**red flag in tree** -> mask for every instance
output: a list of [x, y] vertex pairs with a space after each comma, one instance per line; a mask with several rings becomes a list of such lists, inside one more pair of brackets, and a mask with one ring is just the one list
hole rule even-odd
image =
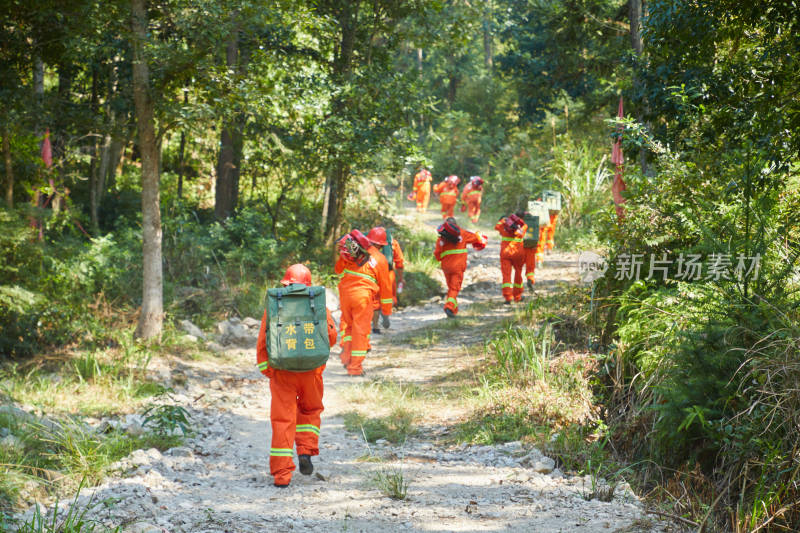
[[[621, 193], [627, 188], [622, 178], [624, 162], [624, 158], [621, 144], [622, 134], [622, 125], [620, 124], [617, 129], [618, 135], [617, 139], [612, 148], [612, 161], [615, 165], [615, 173], [612, 188], [613, 198], [618, 217], [621, 220], [624, 216], [624, 208], [623, 204], [625, 200]], [[623, 99], [620, 97], [618, 112], [618, 118], [623, 118]]]

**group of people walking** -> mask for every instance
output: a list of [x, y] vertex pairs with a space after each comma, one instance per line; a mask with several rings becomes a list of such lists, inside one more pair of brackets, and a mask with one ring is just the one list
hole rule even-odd
[[[312, 456], [318, 455], [323, 391], [322, 376], [331, 348], [340, 340], [340, 360], [349, 376], [364, 376], [364, 359], [371, 348], [370, 337], [390, 326], [390, 317], [404, 286], [404, 256], [399, 241], [385, 228], [377, 225], [366, 233], [355, 228], [338, 240], [338, 256], [333, 271], [341, 276], [338, 286], [341, 315], [339, 328], [325, 304], [325, 289], [312, 285], [311, 273], [305, 265], [296, 264], [289, 267], [281, 281], [282, 288], [269, 289], [257, 343], [257, 364], [260, 371], [270, 379], [272, 439], [270, 451], [270, 469], [276, 487], [288, 487], [294, 470], [293, 447], [297, 450], [300, 473], [308, 475], [313, 472]], [[535, 269], [545, 250], [553, 248], [553, 234], [558, 213], [550, 213], [549, 219], [523, 210], [501, 218], [494, 227], [500, 236], [501, 293], [506, 304], [524, 299], [523, 272], [529, 289], [533, 290]], [[461, 228], [453, 214], [459, 196], [457, 176], [449, 176], [432, 189], [439, 195], [444, 221], [437, 229], [438, 236], [433, 253], [442, 268], [447, 286], [443, 312], [452, 319], [459, 313], [458, 297], [467, 267], [468, 246], [480, 251], [487, 246], [488, 236]], [[461, 192], [462, 208], [474, 223], [479, 220], [483, 180], [474, 175]], [[426, 210], [430, 192], [431, 173], [423, 168], [416, 174], [412, 196], [419, 210]]]
[[[479, 176], [471, 176], [463, 190], [459, 193], [460, 178], [455, 175], [449, 175], [440, 182], [432, 187], [433, 192], [438, 194], [441, 207], [441, 211], [443, 219], [454, 216], [454, 212], [460, 196], [461, 202], [461, 212], [466, 212], [473, 223], [478, 223], [480, 216], [484, 180]], [[418, 213], [427, 211], [430, 198], [432, 177], [430, 172], [424, 166], [414, 177], [414, 183], [409, 199], [416, 202]]]

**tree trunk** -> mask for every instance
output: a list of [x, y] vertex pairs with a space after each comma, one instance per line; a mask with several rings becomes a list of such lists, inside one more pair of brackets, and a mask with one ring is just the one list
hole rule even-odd
[[161, 250], [162, 233], [161, 229], [159, 187], [159, 158], [154, 119], [154, 104], [150, 95], [149, 68], [143, 53], [144, 42], [147, 38], [147, 28], [148, 24], [145, 0], [131, 0], [133, 39], [133, 91], [142, 164], [143, 288], [142, 308], [135, 334], [136, 338], [150, 339], [160, 337], [162, 331], [163, 313], [162, 257]]
[[[223, 125], [221, 133], [217, 167], [217, 178], [215, 196], [215, 214], [218, 220], [225, 220], [234, 213], [238, 200], [239, 167], [241, 156], [241, 132], [239, 128], [238, 120], [226, 120]], [[239, 51], [238, 32], [235, 28], [226, 47], [226, 64], [229, 70], [237, 70]]]
[[325, 245], [332, 246], [335, 240], [336, 235], [340, 232], [341, 221], [340, 217], [341, 211], [344, 205], [345, 189], [350, 170], [344, 162], [338, 161], [326, 179], [325, 195], [323, 205], [323, 233], [325, 236]]
[[[97, 183], [99, 179], [99, 172], [100, 166], [98, 159], [103, 156], [97, 138], [94, 134], [92, 137], [90, 166], [89, 171], [90, 207], [90, 216], [93, 235], [99, 235], [98, 206], [99, 201], [97, 196], [98, 190]], [[92, 115], [96, 117], [98, 110], [98, 68], [92, 67], [92, 84], [90, 106]]]
[[[643, 11], [643, 0], [629, 0], [630, 31], [631, 45], [637, 57], [641, 57], [643, 52], [643, 41], [641, 33], [641, 23]], [[639, 151], [640, 166], [643, 174], [647, 174], [647, 152], [643, 146]], [[644, 109], [647, 104], [643, 95], [642, 100], [637, 110], [637, 121], [644, 126]], [[641, 96], [641, 81], [638, 76], [634, 72], [633, 81], [634, 91]]]
[[3, 134], [2, 147], [4, 159], [6, 183], [6, 195], [5, 193], [7, 207], [10, 209], [14, 206], [13, 194], [14, 184], [13, 166], [12, 154], [10, 144], [10, 132], [7, 126], [3, 130]]
[[459, 79], [456, 73], [452, 73], [449, 78], [448, 92], [447, 97], [450, 108], [452, 108], [454, 104], [456, 97]]
[[484, 13], [483, 30], [484, 60], [487, 72], [491, 73], [493, 68], [493, 37], [491, 32], [492, 10], [492, 4], [491, 0], [487, 0]]
[[[183, 183], [184, 171], [185, 149], [186, 139], [184, 130], [182, 130], [180, 137], [179, 152], [178, 173], [177, 196], [178, 200], [182, 199]], [[184, 88], [184, 105], [188, 105], [188, 89]]]
[[[341, 223], [340, 218], [341, 211], [344, 206], [344, 192], [351, 167], [346, 163], [347, 155], [333, 151], [330, 155], [330, 163], [323, 194], [323, 207], [321, 228], [326, 244], [332, 246]], [[358, 2], [343, 2], [337, 19], [340, 32], [340, 40], [338, 44], [338, 52], [334, 59], [332, 66], [333, 76], [337, 83], [345, 83], [351, 74], [356, 35], [356, 30], [358, 26]], [[349, 103], [338, 96], [332, 106], [335, 114], [345, 113]]]

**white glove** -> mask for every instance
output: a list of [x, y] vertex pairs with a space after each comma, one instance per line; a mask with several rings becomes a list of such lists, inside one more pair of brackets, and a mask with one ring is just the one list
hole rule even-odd
[[397, 285], [397, 293], [400, 294], [403, 292], [404, 284], [405, 283], [401, 282]]

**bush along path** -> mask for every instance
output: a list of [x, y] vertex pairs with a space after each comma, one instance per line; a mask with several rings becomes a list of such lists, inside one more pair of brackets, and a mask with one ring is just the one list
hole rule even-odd
[[[502, 305], [497, 238], [487, 248], [471, 256], [461, 300], [462, 311], [458, 319], [446, 319], [436, 295], [426, 305], [402, 309], [393, 316], [390, 329], [373, 336], [373, 349], [365, 362], [366, 378], [349, 378], [339, 363], [335, 348], [325, 372], [325, 400], [319, 458], [314, 458], [315, 472], [308, 477], [296, 472], [289, 489], [274, 488], [267, 463], [270, 439], [268, 382], [255, 368], [254, 349], [224, 348], [224, 356], [210, 360], [188, 361], [162, 376], [166, 384], [176, 389], [170, 401], [188, 411], [194, 433], [179, 447], [166, 451], [138, 450], [114, 465], [117, 473], [97, 487], [86, 489], [75, 499], [84, 519], [126, 532], [401, 531], [621, 531], [670, 531], [670, 525], [653, 520], [624, 483], [611, 492], [598, 477], [565, 475], [543, 452], [517, 440], [493, 445], [466, 444], [457, 432], [479, 400], [467, 384], [485, 363], [484, 345], [492, 330], [513, 316], [514, 310]], [[576, 279], [575, 254], [553, 252], [538, 272], [537, 293], [542, 295]], [[19, 518], [30, 522], [37, 513], [51, 517], [53, 509], [33, 508]], [[435, 225], [436, 218], [406, 215], [408, 223]], [[169, 381], [177, 372], [180, 382]], [[62, 501], [60, 514], [68, 507]]]

